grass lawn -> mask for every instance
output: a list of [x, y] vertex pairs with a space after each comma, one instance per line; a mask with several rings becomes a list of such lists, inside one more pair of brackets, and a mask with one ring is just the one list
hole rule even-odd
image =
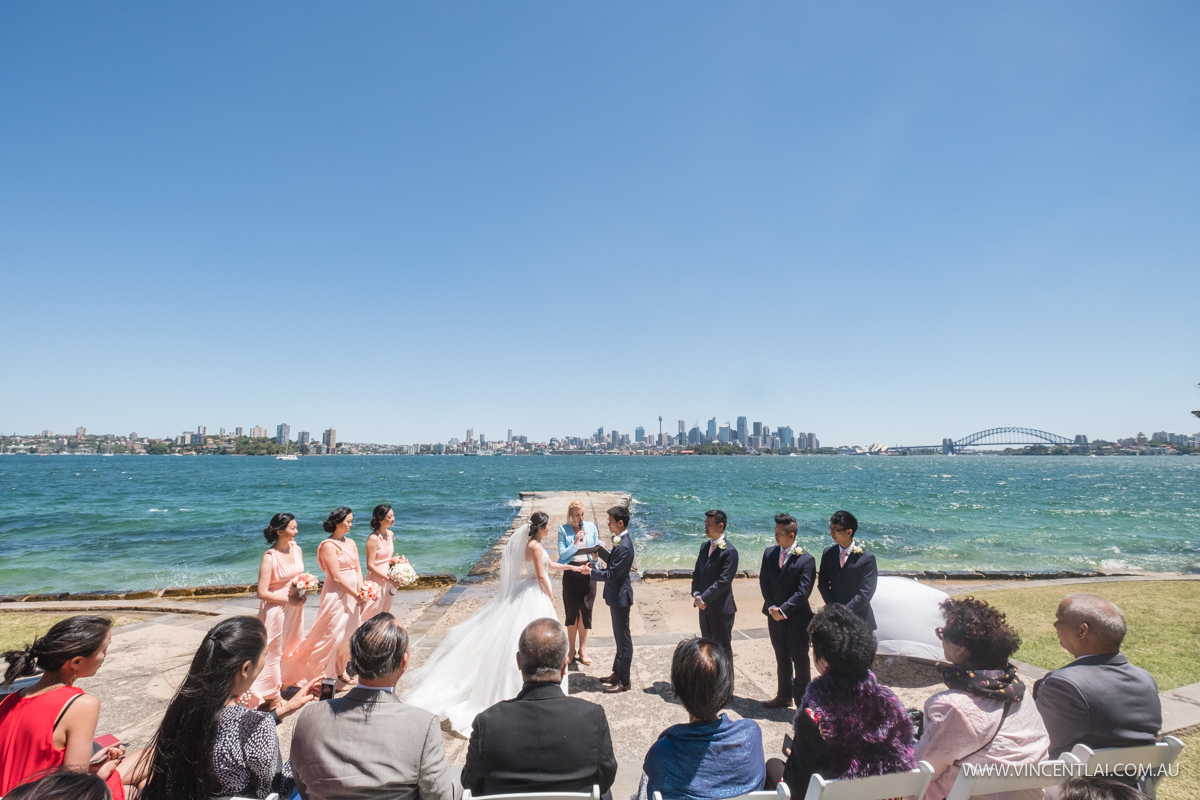
[[[43, 612], [28, 612], [14, 611], [0, 613], [0, 652], [16, 649], [22, 649], [35, 638], [43, 634], [55, 623], [74, 615], [70, 614]], [[115, 626], [138, 621], [143, 617], [127, 614], [106, 615], [112, 619]]]
[[1159, 800], [1194, 800], [1200, 796], [1200, 734], [1193, 734], [1188, 736], [1180, 737], [1185, 742], [1185, 747], [1178, 759], [1178, 776], [1164, 778], [1158, 787], [1157, 794]]
[[[1086, 592], [1104, 597], [1119, 606], [1126, 617], [1128, 632], [1122, 650], [1134, 664], [1148, 670], [1156, 678], [1160, 692], [1200, 681], [1200, 661], [1195, 656], [1196, 644], [1200, 639], [1200, 581], [1124, 581], [1062, 586], [1026, 586], [978, 592], [964, 592], [985, 600], [1005, 613], [1008, 620], [1020, 633], [1023, 643], [1016, 656], [1020, 660], [1048, 669], [1063, 666], [1072, 659], [1059, 644], [1052, 624], [1057, 606], [1063, 597], [1074, 592]], [[1190, 797], [1200, 797], [1198, 792]]]

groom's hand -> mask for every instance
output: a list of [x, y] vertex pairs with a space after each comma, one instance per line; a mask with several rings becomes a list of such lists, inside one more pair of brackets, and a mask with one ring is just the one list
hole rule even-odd
[[706, 610], [706, 605], [701, 599], [700, 595], [696, 594], [694, 597], [694, 606], [700, 610]]

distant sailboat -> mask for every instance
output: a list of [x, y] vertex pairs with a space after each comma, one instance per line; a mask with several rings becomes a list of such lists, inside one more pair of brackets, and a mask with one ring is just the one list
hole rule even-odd
[[290, 440], [285, 447], [285, 454], [276, 456], [276, 460], [289, 461], [294, 461], [298, 460], [298, 455], [294, 454], [290, 454]]

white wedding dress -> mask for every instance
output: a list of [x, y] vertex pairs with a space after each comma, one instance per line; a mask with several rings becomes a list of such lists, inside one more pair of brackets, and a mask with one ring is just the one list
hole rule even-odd
[[883, 655], [897, 655], [935, 661], [944, 659], [942, 644], [936, 633], [937, 628], [944, 625], [944, 616], [939, 605], [950, 597], [946, 593], [911, 579], [892, 576], [878, 578], [876, 591], [870, 604], [876, 620], [877, 653]]
[[[443, 641], [425, 663], [406, 677], [402, 700], [449, 720], [454, 731], [469, 737], [476, 715], [498, 702], [515, 697], [522, 688], [523, 680], [516, 663], [519, 636], [530, 622], [545, 617], [557, 619], [557, 612], [552, 601], [541, 589], [532, 563], [524, 561], [530, 528], [526, 524], [513, 533], [502, 556], [500, 592], [489, 604], [463, 622], [451, 628]], [[549, 556], [542, 550], [542, 569], [549, 575]], [[565, 678], [562, 690], [567, 691]]]

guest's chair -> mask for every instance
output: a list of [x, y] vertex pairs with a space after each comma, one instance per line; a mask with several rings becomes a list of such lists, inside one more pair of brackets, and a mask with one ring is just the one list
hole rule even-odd
[[904, 772], [859, 778], [827, 780], [818, 774], [812, 774], [804, 800], [889, 800], [893, 798], [914, 798], [922, 800], [934, 776], [933, 766], [924, 761], [919, 761], [917, 768]]
[[975, 796], [1032, 789], [1057, 787], [1070, 777], [1072, 765], [1062, 760], [1048, 760], [1034, 764], [1008, 767], [1013, 771], [1020, 770], [1020, 774], [1012, 775], [995, 774], [989, 775], [982, 772], [989, 767], [996, 769], [993, 765], [968, 763], [960, 766], [958, 775], [946, 800], [966, 800]]
[[[728, 800], [790, 800], [791, 794], [785, 782], [780, 782], [775, 790], [771, 791], [754, 791], [732, 798]], [[663, 800], [661, 793], [657, 791], [652, 793], [652, 800]]]
[[[218, 796], [213, 798], [213, 800], [254, 800], [254, 798], [247, 798], [239, 796]], [[272, 793], [267, 796], [266, 800], [280, 800], [280, 795], [276, 793]]]
[[599, 785], [593, 785], [591, 793], [559, 792], [540, 792], [503, 794], [480, 796], [472, 795], [471, 790], [464, 790], [462, 800], [600, 800], [601, 795]]
[[1096, 774], [1118, 777], [1117, 770], [1123, 770], [1129, 765], [1136, 765], [1139, 771], [1138, 788], [1152, 798], [1156, 798], [1157, 785], [1166, 774], [1184, 747], [1184, 742], [1173, 736], [1166, 736], [1162, 741], [1148, 745], [1119, 748], [1106, 748], [1094, 751], [1085, 744], [1077, 744], [1070, 753], [1061, 756], [1065, 762], [1078, 764], [1074, 773], [1091, 775]]

